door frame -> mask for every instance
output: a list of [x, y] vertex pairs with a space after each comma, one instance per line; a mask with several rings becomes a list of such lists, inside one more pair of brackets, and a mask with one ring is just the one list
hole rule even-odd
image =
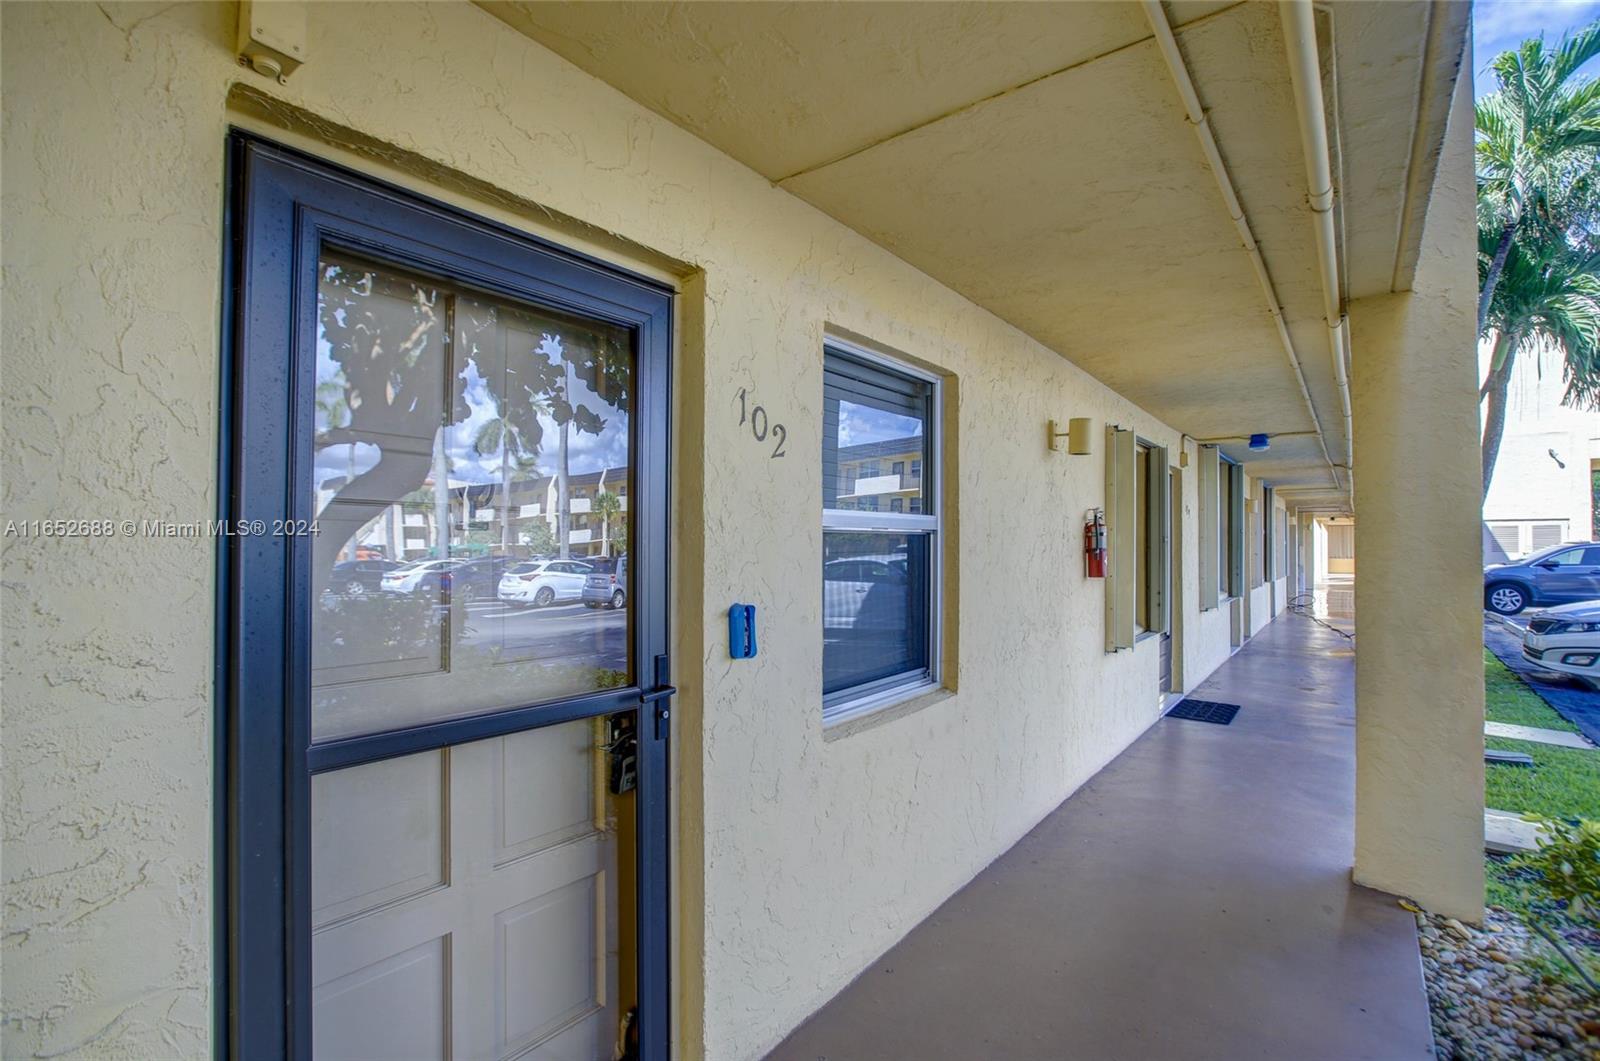
[[229, 530], [313, 520], [305, 490], [313, 457], [312, 390], [317, 255], [324, 239], [375, 259], [501, 295], [597, 318], [634, 330], [637, 352], [630, 423], [634, 484], [628, 501], [636, 530], [630, 543], [632, 685], [387, 732], [314, 744], [310, 738], [310, 537], [225, 532], [218, 556], [217, 889], [219, 916], [216, 966], [224, 1057], [305, 1058], [311, 1055], [310, 777], [314, 773], [599, 715], [638, 713], [638, 984], [642, 1057], [666, 1061], [670, 1044], [669, 747], [669, 476], [673, 291], [658, 282], [237, 129], [229, 133], [218, 513]]
[[1185, 689], [1183, 669], [1183, 620], [1185, 607], [1183, 549], [1184, 522], [1183, 517], [1183, 471], [1179, 464], [1170, 464], [1169, 469], [1168, 538], [1168, 599], [1166, 636], [1169, 642], [1168, 684], [1161, 694], [1181, 694]]

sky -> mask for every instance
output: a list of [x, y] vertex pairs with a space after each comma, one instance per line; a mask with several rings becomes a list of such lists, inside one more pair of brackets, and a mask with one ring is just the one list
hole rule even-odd
[[[1480, 97], [1496, 89], [1497, 83], [1489, 64], [1498, 54], [1515, 48], [1525, 39], [1543, 34], [1548, 46], [1554, 46], [1564, 34], [1581, 27], [1600, 17], [1600, 0], [1477, 0], [1474, 4], [1474, 96]], [[1591, 76], [1600, 75], [1600, 59], [1583, 66], [1580, 74]]]

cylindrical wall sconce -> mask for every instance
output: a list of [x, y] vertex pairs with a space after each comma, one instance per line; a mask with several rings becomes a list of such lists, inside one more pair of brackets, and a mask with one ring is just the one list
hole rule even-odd
[[1057, 440], [1064, 435], [1067, 437], [1067, 453], [1075, 455], [1087, 455], [1092, 453], [1092, 421], [1088, 418], [1070, 418], [1067, 431], [1057, 430], [1057, 420], [1047, 420], [1047, 438], [1048, 448], [1053, 451], [1058, 449]]

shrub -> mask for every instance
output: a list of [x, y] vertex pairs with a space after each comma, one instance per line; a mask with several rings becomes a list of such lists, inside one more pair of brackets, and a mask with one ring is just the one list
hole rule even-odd
[[1514, 864], [1531, 871], [1537, 881], [1553, 900], [1565, 904], [1568, 915], [1575, 918], [1600, 916], [1600, 821], [1583, 820], [1575, 824], [1562, 819], [1529, 814], [1525, 819], [1535, 823], [1544, 838], [1538, 850], [1517, 856]]

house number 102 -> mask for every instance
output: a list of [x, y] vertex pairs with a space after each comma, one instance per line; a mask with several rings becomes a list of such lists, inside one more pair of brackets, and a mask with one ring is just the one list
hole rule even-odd
[[740, 425], [750, 424], [753, 436], [759, 442], [765, 442], [770, 434], [776, 441], [775, 447], [769, 457], [778, 458], [785, 455], [786, 429], [782, 424], [771, 424], [769, 430], [768, 415], [765, 409], [760, 404], [749, 409], [747, 390], [741, 387], [738, 393], [740, 404]]

